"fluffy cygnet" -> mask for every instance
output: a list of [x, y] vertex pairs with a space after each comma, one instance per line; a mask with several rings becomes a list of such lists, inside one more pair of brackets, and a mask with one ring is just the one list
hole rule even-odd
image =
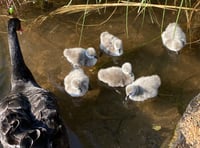
[[94, 48], [90, 47], [87, 49], [82, 48], [78, 47], [76, 48], [70, 48], [64, 49], [63, 54], [66, 58], [73, 66], [73, 67], [88, 66], [93, 66], [95, 65], [97, 61], [97, 57], [96, 52]]
[[122, 67], [120, 67], [114, 66], [103, 69], [100, 69], [98, 72], [98, 79], [103, 82], [107, 84], [111, 87], [123, 87], [133, 82], [134, 80], [134, 74], [132, 72], [132, 67], [130, 63], [127, 62], [123, 64]]
[[89, 83], [89, 79], [87, 75], [86, 75], [82, 69], [78, 68], [75, 68], [77, 69], [73, 69], [64, 79], [64, 82], [65, 90], [70, 96], [75, 97], [79, 97], [84, 96], [87, 91], [88, 91]]
[[131, 84], [127, 85], [125, 89], [126, 89], [126, 99], [128, 98], [134, 101], [143, 101], [149, 99], [147, 98], [152, 98], [156, 96], [157, 96], [158, 92], [158, 88], [160, 87], [161, 83], [160, 77], [157, 75], [151, 75], [153, 76], [149, 76], [141, 77], [137, 79], [133, 82]]
[[115, 36], [107, 32], [102, 32], [100, 36], [100, 49], [107, 54], [111, 56], [121, 56], [123, 53], [123, 49], [122, 40], [121, 40]]
[[164, 46], [168, 48], [170, 50], [175, 51], [178, 55], [178, 51], [179, 51], [185, 46], [186, 42], [186, 38], [185, 34], [182, 30], [178, 24], [174, 23], [170, 23], [162, 34], [161, 36], [162, 40]]

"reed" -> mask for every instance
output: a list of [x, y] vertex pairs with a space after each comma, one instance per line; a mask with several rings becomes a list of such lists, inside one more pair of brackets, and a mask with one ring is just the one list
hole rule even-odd
[[[82, 20], [82, 24], [78, 24], [81, 25], [81, 32], [80, 36], [79, 45], [81, 44], [81, 41], [85, 24], [86, 15], [90, 12], [95, 11], [99, 11], [100, 9], [104, 9], [108, 7], [125, 7], [126, 9], [126, 15], [125, 19], [126, 23], [126, 33], [128, 38], [128, 15], [129, 7], [134, 7], [138, 8], [138, 16], [143, 15], [143, 21], [144, 23], [146, 11], [148, 13], [153, 24], [154, 22], [158, 23], [158, 21], [154, 14], [153, 8], [163, 9], [163, 16], [161, 24], [161, 31], [162, 33], [164, 23], [165, 11], [168, 10], [177, 12], [177, 16], [176, 20], [177, 24], [182, 10], [186, 12], [187, 20], [189, 22], [191, 21], [192, 17], [195, 12], [199, 12], [198, 6], [200, 5], [200, 2], [198, 2], [193, 6], [191, 6], [191, 4], [190, 0], [181, 0], [179, 6], [173, 5], [168, 5], [166, 0], [164, 4], [153, 4], [152, 5], [151, 0], [142, 0], [139, 2], [131, 2], [128, 0], [126, 1], [120, 0], [115, 3], [107, 3], [109, 2], [104, 3], [100, 3], [101, 1], [96, 2], [98, 3], [93, 4], [89, 4], [88, 0], [86, 4], [76, 5], [71, 5], [71, 0], [68, 5], [63, 6], [51, 12], [50, 12], [48, 16], [40, 17], [40, 23], [46, 19], [50, 16], [60, 15], [65, 13], [69, 14], [81, 12], [84, 12]], [[184, 3], [188, 5], [183, 6]]]
[[86, 8], [88, 13], [94, 11], [105, 8], [110, 7], [126, 7], [126, 27], [127, 37], [128, 35], [128, 11], [129, 7], [137, 7], [138, 9], [138, 15], [137, 17], [141, 15], [139, 14], [143, 14], [143, 20], [145, 19], [146, 9], [148, 8], [149, 15], [153, 23], [154, 21], [155, 20], [158, 24], [158, 22], [155, 16], [154, 18], [153, 8], [158, 8], [163, 10], [163, 16], [161, 26], [161, 31], [163, 30], [163, 26], [164, 22], [165, 11], [168, 10], [178, 12], [176, 21], [177, 23], [180, 15], [180, 12], [183, 11], [187, 12], [187, 18], [188, 22], [190, 22], [192, 17], [195, 12], [199, 12], [200, 10], [197, 6], [199, 6], [200, 2], [198, 2], [195, 6], [191, 7], [185, 7], [183, 6], [183, 2], [188, 0], [181, 0], [181, 2], [180, 6], [171, 5], [167, 5], [167, 0], [165, 0], [165, 4], [162, 5], [158, 4], [151, 4], [151, 1], [149, 0], [141, 0], [141, 2], [129, 2], [129, 0], [126, 1], [119, 1], [116, 3], [103, 3], [91, 4], [73, 5], [69, 5], [63, 6], [51, 12], [48, 16], [53, 16], [66, 13], [68, 14], [82, 12], [86, 10]]
[[[80, 46], [83, 33], [83, 30], [84, 26], [87, 13], [87, 7], [85, 7], [83, 18], [82, 24], [81, 27], [81, 32], [79, 40], [79, 46]], [[87, 0], [87, 2], [86, 6], [88, 6], [89, 0]]]
[[139, 7], [139, 8], [144, 7], [155, 8], [166, 9], [174, 11], [180, 10], [184, 10], [196, 12], [200, 11], [200, 9], [180, 6], [168, 5], [153, 4], [149, 3], [143, 3], [131, 2], [125, 1], [121, 1], [118, 3], [109, 3], [95, 4], [91, 4], [73, 5], [63, 6], [51, 12], [50, 15], [52, 16], [54, 15], [68, 13], [68, 14], [75, 13], [85, 11], [85, 8], [87, 8], [87, 11], [93, 11], [99, 9], [101, 9], [107, 7]]
[[[165, 18], [165, 14], [166, 10], [173, 11], [177, 13], [176, 21], [178, 23], [181, 12], [185, 12], [185, 14], [187, 22], [187, 25], [188, 31], [190, 27], [191, 29], [191, 24], [194, 14], [200, 11], [199, 7], [200, 5], [200, 1], [196, 0], [196, 2], [189, 0], [183, 0], [179, 1], [175, 0], [173, 5], [169, 5], [167, 0], [164, 1], [164, 4], [154, 4], [149, 0], [141, 0], [138, 2], [131, 2], [128, 0], [118, 0], [115, 2], [110, 3], [106, 0], [103, 4], [102, 0], [96, 0], [96, 3], [92, 4], [89, 4], [89, 0], [87, 0], [86, 4], [73, 5], [73, 0], [69, 0], [69, 2], [65, 5], [56, 9], [56, 10], [49, 12], [49, 14], [41, 16], [40, 16], [33, 22], [40, 24], [50, 17], [63, 14], [70, 14], [74, 13], [83, 12], [82, 20], [83, 21], [77, 25], [81, 25], [81, 32], [80, 37], [79, 44], [81, 44], [81, 40], [83, 33], [85, 24], [85, 20], [89, 12], [96, 11], [100, 12], [99, 9], [104, 9], [105, 12], [107, 7], [114, 7], [116, 8], [121, 7], [125, 7], [126, 9], [125, 16], [126, 28], [127, 38], [128, 36], [128, 17], [129, 9], [130, 7], [134, 7], [138, 9], [138, 15], [135, 17], [139, 17], [142, 13], [143, 17], [143, 23], [145, 19], [146, 15], [146, 13], [148, 13], [153, 24], [155, 22], [159, 24], [158, 20], [154, 14], [154, 12], [153, 8], [157, 8], [163, 10], [163, 12], [161, 24], [161, 32], [163, 31], [163, 27]], [[24, 0], [2, 0], [1, 3], [6, 3], [7, 6], [13, 5], [16, 9], [24, 4], [29, 2], [33, 2], [33, 0], [26, 1]], [[113, 12], [104, 22], [100, 23], [101, 24], [102, 24], [108, 21], [113, 14]], [[41, 3], [45, 0], [35, 0], [39, 4]], [[179, 4], [178, 5], [175, 3], [179, 2]], [[191, 36], [191, 32], [189, 31], [189, 32]], [[100, 24], [95, 24], [95, 25], [99, 25]]]
[[[106, 3], [99, 3], [102, 1], [98, 1], [98, 3], [94, 4], [89, 4], [88, 2], [85, 4], [77, 5], [73, 5], [71, 4], [73, 0], [70, 0], [67, 4], [51, 12], [49, 15], [53, 16], [54, 15], [67, 13], [71, 14], [70, 13], [84, 12], [87, 7], [87, 11], [92, 11], [108, 7], [138, 7], [138, 11], [139, 13], [142, 8], [153, 8], [166, 9], [175, 11], [179, 10], [183, 10], [196, 12], [200, 11], [197, 7], [199, 5], [199, 1], [197, 1], [197, 4], [192, 7], [187, 7], [171, 5], [163, 4], [165, 5], [159, 4], [152, 4], [150, 0], [141, 0], [141, 2], [131, 2], [128, 0], [127, 1], [119, 0], [115, 3], [108, 3], [106, 0]], [[2, 0], [1, 3], [5, 3], [7, 6], [14, 5], [16, 8], [21, 6], [27, 3], [33, 2], [33, 0], [26, 1], [24, 0]], [[186, 4], [188, 0], [181, 0], [181, 2], [185, 2]], [[40, 3], [45, 0], [38, 0], [39, 4]]]

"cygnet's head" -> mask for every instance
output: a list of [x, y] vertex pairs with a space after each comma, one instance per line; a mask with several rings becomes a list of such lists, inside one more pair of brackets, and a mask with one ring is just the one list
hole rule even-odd
[[93, 58], [91, 59], [96, 58], [97, 58], [96, 52], [94, 48], [90, 47], [86, 50], [86, 56], [89, 58]]
[[121, 55], [123, 54], [123, 48], [122, 41], [120, 39], [116, 38], [115, 38], [112, 40], [114, 48], [116, 55], [120, 56]]
[[74, 92], [70, 94], [71, 96], [76, 97], [80, 97], [84, 95], [85, 95], [85, 94], [88, 90], [88, 86], [89, 82], [88, 79], [86, 79], [83, 81], [82, 81], [78, 79], [75, 79], [71, 81], [72, 85], [72, 86], [74, 90]]
[[132, 97], [138, 94], [139, 90], [139, 86], [133, 85], [134, 84], [130, 84], [128, 85], [127, 85], [125, 89], [126, 93], [126, 95], [128, 98], [132, 96]]
[[132, 65], [128, 62], [127, 62], [123, 64], [122, 67], [122, 72], [128, 75], [133, 75], [132, 70]]

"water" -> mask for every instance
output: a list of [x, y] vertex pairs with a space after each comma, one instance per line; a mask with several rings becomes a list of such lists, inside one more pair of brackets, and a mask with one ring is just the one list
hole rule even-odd
[[[175, 126], [188, 103], [194, 96], [198, 94], [200, 87], [200, 71], [199, 67], [200, 52], [199, 47], [192, 47], [191, 49], [187, 46], [183, 49], [179, 55], [170, 52], [163, 47], [160, 36], [160, 28], [155, 22], [153, 25], [147, 14], [142, 28], [142, 17], [138, 17], [137, 21], [133, 21], [136, 15], [134, 10], [130, 11], [128, 24], [129, 34], [128, 39], [125, 27], [125, 8], [118, 9], [108, 21], [103, 23], [110, 15], [113, 10], [107, 8], [105, 14], [102, 9], [100, 14], [97, 12], [88, 14], [85, 24], [90, 26], [85, 26], [81, 42], [81, 46], [86, 48], [92, 46], [98, 51], [99, 45], [99, 36], [101, 32], [108, 31], [116, 35], [123, 40], [124, 48], [124, 55], [117, 58], [112, 58], [105, 55], [99, 58], [97, 64], [91, 68], [84, 68], [90, 79], [90, 90], [84, 97], [78, 98], [73, 98], [64, 92], [63, 79], [71, 70], [71, 66], [63, 56], [63, 48], [78, 47], [79, 43], [81, 27], [77, 22], [81, 23], [80, 18], [82, 14], [60, 15], [50, 17], [41, 24], [33, 23], [30, 15], [34, 16], [34, 9], [29, 13], [21, 15], [28, 21], [22, 22], [23, 30], [23, 35], [19, 35], [19, 38], [22, 50], [26, 63], [31, 70], [38, 83], [43, 87], [50, 90], [58, 97], [61, 113], [66, 123], [75, 133], [79, 138], [84, 147], [90, 148], [130, 148], [134, 147], [147, 148], [167, 147], [174, 130]], [[97, 73], [99, 68], [115, 65], [121, 65], [125, 62], [131, 62], [133, 69], [136, 78], [153, 74], [158, 74], [161, 78], [162, 83], [157, 97], [151, 99], [144, 102], [134, 102], [132, 101], [124, 102], [125, 94], [124, 89], [114, 89], [107, 86], [97, 80]], [[9, 67], [10, 63], [8, 50], [6, 28], [7, 18], [5, 17], [1, 19], [0, 42], [0, 81], [1, 97], [5, 96], [9, 90]], [[171, 14], [169, 11], [169, 20], [166, 20], [165, 27], [172, 19]], [[159, 125], [161, 129], [157, 131], [152, 128]], [[155, 15], [161, 16], [159, 12]], [[161, 23], [161, 18], [157, 17]]]

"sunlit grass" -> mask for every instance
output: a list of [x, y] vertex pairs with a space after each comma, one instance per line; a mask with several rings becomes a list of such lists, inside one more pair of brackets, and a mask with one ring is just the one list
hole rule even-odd
[[[180, 16], [184, 11], [186, 13], [185, 14], [187, 22], [187, 29], [191, 28], [191, 24], [193, 20], [193, 17], [195, 13], [200, 11], [199, 7], [200, 5], [200, 1], [196, 1], [196, 2], [189, 0], [179, 0], [181, 1], [174, 0], [174, 4], [172, 5], [168, 5], [169, 0], [161, 1], [163, 4], [156, 3], [152, 3], [152, 1], [150, 0], [141, 0], [138, 2], [133, 2], [129, 0], [116, 0], [116, 2], [114, 2], [110, 3], [109, 1], [105, 0], [99, 0], [91, 1], [95, 3], [88, 3], [91, 2], [87, 0], [85, 4], [75, 5], [72, 4], [73, 0], [69, 0], [65, 5], [52, 11], [47, 15], [41, 16], [40, 17], [36, 19], [34, 23], [38, 23], [36, 22], [38, 21], [40, 25], [41, 23], [50, 17], [63, 14], [66, 13], [70, 14], [71, 13], [83, 12], [82, 21], [79, 25], [81, 25], [79, 44], [80, 46], [83, 35], [84, 27], [86, 26], [85, 23], [87, 15], [93, 11], [98, 11], [101, 16], [100, 10], [103, 9], [105, 13], [107, 7], [114, 7], [116, 8], [121, 7], [125, 7], [125, 24], [126, 22], [125, 28], [127, 36], [128, 38], [129, 32], [128, 28], [129, 18], [129, 13], [130, 7], [134, 7], [138, 9], [137, 11], [138, 15], [137, 14], [136, 18], [141, 16], [143, 18], [141, 23], [143, 24], [147, 16], [148, 17], [149, 17], [152, 23], [156, 23], [161, 26], [161, 31], [162, 33], [165, 21], [166, 10], [173, 11], [177, 14], [175, 22], [178, 23]], [[33, 0], [1, 0], [0, 4], [1, 3], [3, 3], [8, 7], [12, 4], [17, 12], [18, 7], [19, 8], [24, 4], [31, 2], [33, 2]], [[156, 17], [154, 13], [154, 8], [158, 8], [162, 10], [163, 10], [162, 19], [160, 24]], [[113, 15], [112, 13], [104, 22], [97, 24], [93, 24], [93, 26], [96, 25], [100, 25], [107, 22], [112, 16]], [[42, 5], [43, 0], [35, 0], [37, 4]], [[189, 32], [190, 34], [191, 36], [191, 32]]]

